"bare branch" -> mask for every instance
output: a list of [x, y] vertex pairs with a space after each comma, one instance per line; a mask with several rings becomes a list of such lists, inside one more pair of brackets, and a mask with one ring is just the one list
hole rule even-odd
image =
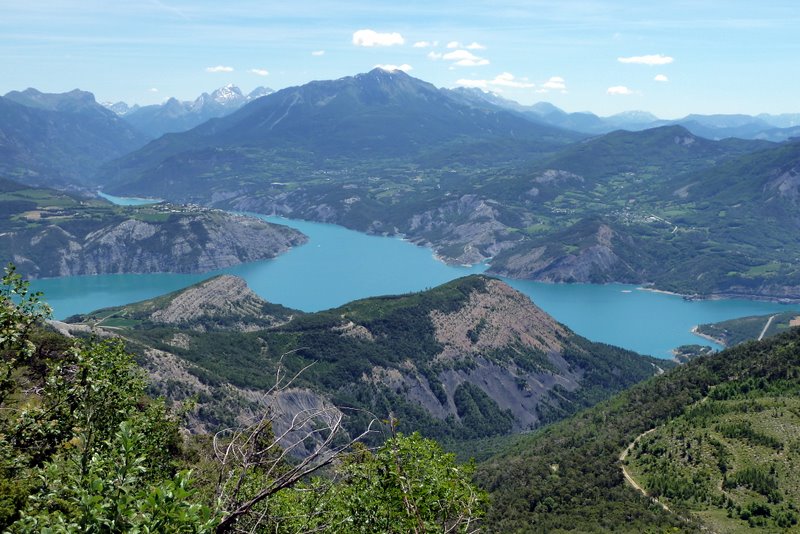
[[[217, 532], [229, 532], [233, 530], [237, 521], [252, 512], [255, 507], [279, 491], [292, 487], [300, 480], [329, 465], [345, 451], [372, 432], [377, 418], [373, 418], [365, 430], [355, 437], [350, 437], [337, 446], [336, 441], [346, 434], [343, 427], [344, 413], [333, 405], [303, 409], [293, 414], [288, 422], [281, 420], [285, 427], [276, 435], [272, 434], [277, 415], [270, 406], [277, 395], [288, 390], [301, 374], [315, 364], [309, 364], [287, 378], [283, 361], [286, 356], [300, 349], [281, 355], [276, 369], [275, 382], [263, 395], [262, 400], [268, 407], [253, 419], [251, 423], [239, 428], [227, 428], [215, 433], [213, 440], [213, 450], [219, 466], [217, 485], [217, 497], [223, 509], [223, 518], [217, 528]], [[257, 469], [266, 483], [253, 495], [243, 495], [247, 480]], [[265, 521], [267, 512], [263, 511], [254, 519], [255, 527]], [[314, 450], [306, 455], [306, 443], [311, 438], [315, 444]], [[301, 460], [294, 461], [299, 455]]]

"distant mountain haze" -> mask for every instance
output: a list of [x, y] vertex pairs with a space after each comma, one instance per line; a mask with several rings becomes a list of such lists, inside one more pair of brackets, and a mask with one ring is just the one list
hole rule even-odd
[[175, 98], [170, 98], [162, 104], [141, 107], [137, 105], [130, 106], [123, 102], [102, 104], [122, 117], [132, 125], [152, 138], [157, 138], [166, 133], [172, 133], [186, 131], [210, 119], [224, 116], [235, 111], [245, 104], [275, 91], [265, 87], [258, 87], [246, 95], [236, 86], [229, 84], [210, 93], [203, 93], [193, 101], [180, 101]]
[[76, 89], [64, 94], [46, 94], [33, 89], [13, 91], [0, 99], [0, 174], [27, 184], [63, 187], [82, 187], [102, 163], [120, 156], [144, 145], [148, 138], [111, 111], [96, 103], [93, 94]]
[[[221, 167], [237, 169], [239, 177], [261, 174], [277, 160], [293, 162], [290, 174], [303, 166], [341, 168], [356, 162], [371, 164], [382, 159], [401, 159], [431, 165], [425, 160], [456, 160], [460, 157], [485, 157], [501, 161], [511, 158], [528, 158], [538, 153], [553, 151], [585, 136], [552, 126], [539, 124], [504, 109], [471, 105], [432, 85], [401, 72], [376, 69], [368, 73], [329, 81], [319, 81], [282, 90], [251, 102], [232, 114], [205, 123], [187, 132], [163, 137], [106, 167], [98, 178], [113, 190], [124, 193], [160, 187], [166, 197], [185, 195], [188, 182], [196, 184], [196, 172], [208, 177]], [[169, 181], [163, 180], [165, 173], [169, 173]]]
[[[267, 89], [246, 95], [231, 85], [186, 103], [172, 98], [162, 105], [138, 109], [117, 105], [123, 117], [99, 106], [90, 94], [78, 91], [50, 96], [29, 89], [3, 98], [3, 170], [19, 182], [102, 190], [124, 196], [139, 196], [339, 224], [366, 233], [402, 235], [417, 244], [431, 247], [443, 260], [461, 264], [491, 261], [491, 272], [513, 277], [560, 282], [621, 282], [645, 284], [688, 295], [800, 300], [800, 281], [797, 209], [798, 142], [779, 140], [798, 130], [796, 115], [691, 115], [678, 121], [661, 121], [647, 112], [633, 111], [602, 118], [590, 113], [568, 113], [546, 102], [525, 106], [477, 89], [441, 89], [400, 71], [374, 70], [367, 73], [287, 88], [255, 99]], [[200, 113], [220, 114], [184, 132], [168, 133], [144, 145], [127, 121], [147, 115], [164, 125], [197, 120]], [[139, 140], [133, 151], [124, 149], [131, 136]], [[727, 137], [731, 131], [748, 139]]]
[[525, 106], [504, 98], [496, 93], [484, 91], [477, 88], [458, 88], [453, 91], [474, 102], [485, 102], [520, 113], [534, 120], [571, 130], [595, 134], [608, 133], [616, 129], [633, 130], [641, 130], [666, 125], [682, 125], [696, 135], [717, 140], [732, 137], [778, 141], [786, 140], [800, 135], [800, 114], [790, 113], [776, 115], [762, 114], [755, 116], [736, 114], [715, 114], [711, 115], [691, 114], [683, 118], [672, 120], [661, 119], [646, 111], [627, 111], [607, 117], [600, 117], [590, 112], [567, 112], [550, 103], [540, 102], [529, 106]]

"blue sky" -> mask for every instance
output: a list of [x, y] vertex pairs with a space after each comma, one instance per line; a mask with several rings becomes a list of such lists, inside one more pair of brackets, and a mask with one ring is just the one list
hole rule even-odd
[[632, 109], [649, 111], [667, 119], [694, 113], [760, 113], [800, 112], [800, 6], [794, 1], [689, 0], [660, 2], [564, 0], [560, 1], [392, 0], [326, 2], [318, 0], [271, 1], [265, 0], [190, 1], [186, 0], [0, 0], [0, 93], [30, 87], [53, 93], [78, 88], [94, 92], [98, 99], [143, 104], [158, 103], [171, 96], [186, 100], [231, 82], [248, 91], [261, 84], [277, 89], [318, 79], [331, 79], [367, 71], [380, 64], [404, 67], [412, 75], [443, 87], [470, 85], [492, 90], [526, 104], [547, 100], [569, 111], [591, 111], [604, 115]]

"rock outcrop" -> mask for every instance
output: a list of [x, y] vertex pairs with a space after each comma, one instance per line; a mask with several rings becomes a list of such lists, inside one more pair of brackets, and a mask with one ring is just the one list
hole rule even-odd
[[264, 222], [258, 219], [209, 210], [164, 207], [158, 217], [140, 219], [135, 216], [99, 223], [83, 223], [73, 228], [67, 225], [41, 225], [29, 231], [10, 232], [0, 236], [0, 250], [10, 251], [11, 259], [31, 278], [100, 274], [172, 272], [184, 273], [209, 271], [247, 262], [272, 258], [306, 241], [306, 237], [296, 230]]
[[240, 331], [252, 331], [285, 321], [265, 312], [265, 307], [268, 303], [253, 292], [242, 278], [229, 275], [222, 275], [203, 282], [180, 292], [163, 307], [157, 309], [150, 314], [149, 319], [156, 323], [174, 325], [193, 323], [200, 325], [223, 320], [225, 325], [219, 327]]
[[100, 331], [115, 320], [174, 328], [172, 335], [164, 340], [165, 344], [179, 349], [192, 350], [192, 334], [212, 331], [251, 332], [266, 329], [283, 324], [302, 312], [267, 302], [251, 290], [243, 279], [232, 275], [219, 275], [169, 294], [127, 305], [102, 309], [86, 315], [80, 315], [70, 318], [71, 324], [67, 325], [74, 330], [83, 326], [81, 322]]
[[490, 273], [512, 278], [525, 279], [559, 283], [600, 283], [619, 282], [638, 283], [643, 281], [642, 275], [620, 255], [620, 248], [632, 246], [627, 240], [605, 223], [589, 223], [576, 236], [572, 235], [565, 241], [581, 243], [575, 250], [567, 251], [550, 243], [537, 246], [524, 245], [509, 252], [493, 261]]
[[534, 427], [539, 423], [538, 405], [549, 400], [557, 385], [564, 391], [573, 391], [579, 388], [583, 371], [567, 362], [562, 355], [572, 333], [531, 302], [529, 298], [499, 280], [488, 279], [484, 289], [471, 292], [466, 303], [457, 310], [445, 312], [435, 310], [430, 313], [436, 339], [443, 349], [434, 358], [440, 370], [437, 375], [445, 395], [436, 395], [429, 381], [420, 374], [417, 364], [409, 361], [395, 369], [377, 368], [363, 379], [402, 392], [410, 399], [420, 404], [434, 416], [442, 419], [449, 417], [460, 420], [455, 394], [458, 388], [467, 383], [482, 389], [501, 411], [511, 412], [514, 420], [513, 428], [518, 431]]

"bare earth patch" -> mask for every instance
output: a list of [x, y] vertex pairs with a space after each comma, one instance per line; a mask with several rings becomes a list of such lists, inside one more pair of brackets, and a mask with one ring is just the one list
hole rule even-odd
[[439, 357], [446, 360], [466, 355], [484, 353], [489, 350], [501, 348], [517, 342], [526, 347], [547, 353], [558, 352], [564, 347], [558, 337], [568, 335], [567, 331], [547, 314], [532, 304], [528, 297], [497, 280], [488, 280], [486, 292], [472, 292], [468, 303], [456, 312], [447, 314], [437, 311], [430, 313], [436, 332], [436, 340], [446, 347]]

